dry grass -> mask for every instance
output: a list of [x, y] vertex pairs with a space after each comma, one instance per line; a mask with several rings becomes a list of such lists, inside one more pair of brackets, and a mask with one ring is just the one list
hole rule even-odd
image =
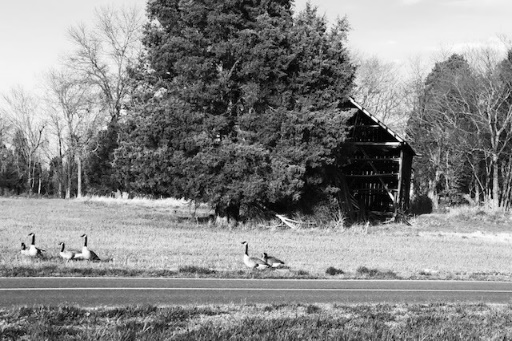
[[[384, 273], [391, 271], [401, 278], [469, 278], [511, 279], [512, 239], [503, 238], [506, 228], [494, 224], [490, 232], [485, 232], [486, 224], [480, 220], [470, 222], [446, 216], [427, 216], [416, 219], [412, 225], [361, 226], [348, 230], [342, 228], [289, 230], [242, 226], [235, 228], [221, 228], [197, 223], [193, 220], [183, 220], [190, 213], [189, 208], [171, 202], [129, 201], [112, 202], [88, 199], [80, 200], [0, 198], [0, 265], [5, 269], [24, 267], [54, 269], [48, 275], [73, 269], [104, 269], [143, 270], [159, 274], [167, 270], [169, 274], [191, 266], [204, 269], [210, 269], [221, 275], [228, 272], [242, 274], [246, 272], [242, 260], [243, 249], [241, 242], [247, 239], [251, 255], [258, 255], [263, 251], [283, 259], [292, 270], [273, 272], [270, 276], [293, 276], [299, 272], [325, 278], [327, 267], [343, 270], [342, 278], [357, 277], [357, 269], [363, 266]], [[81, 248], [81, 233], [88, 233], [89, 247], [102, 257], [112, 261], [93, 264], [76, 262], [64, 263], [58, 258], [58, 243], [63, 240], [69, 248]], [[30, 232], [35, 232], [37, 245], [48, 250], [52, 258], [44, 261], [25, 259], [18, 254], [21, 241], [28, 242]], [[448, 233], [451, 223], [453, 232], [459, 224], [465, 226], [465, 234]], [[435, 224], [444, 218], [442, 229]], [[466, 226], [475, 225], [472, 231]]]
[[512, 310], [509, 305], [460, 304], [388, 305], [336, 305], [271, 304], [267, 305], [239, 305], [166, 307], [140, 306], [86, 309], [72, 306], [46, 307], [21, 307], [0, 311], [0, 338], [7, 340], [220, 340], [509, 340], [512, 336], [510, 325]]

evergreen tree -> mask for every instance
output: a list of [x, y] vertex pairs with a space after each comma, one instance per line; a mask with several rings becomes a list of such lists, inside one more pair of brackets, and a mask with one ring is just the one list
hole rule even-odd
[[13, 152], [6, 147], [0, 140], [0, 195], [5, 195], [5, 190], [10, 191], [15, 191], [18, 183], [18, 176], [17, 167], [14, 156]]
[[291, 0], [229, 1], [200, 0], [190, 1], [155, 0], [147, 6], [151, 22], [146, 29], [144, 43], [147, 50], [147, 61], [133, 74], [139, 85], [135, 102], [123, 126], [116, 155], [117, 178], [128, 190], [164, 196], [183, 197], [212, 204], [219, 214], [239, 219], [241, 207], [247, 215], [253, 209], [294, 210], [311, 208], [320, 201], [329, 201], [336, 188], [332, 175], [337, 147], [343, 141], [345, 117], [339, 115], [338, 105], [351, 89], [354, 71], [345, 47], [348, 26], [346, 20], [340, 20], [329, 31], [326, 21], [310, 5], [294, 19]]
[[85, 183], [88, 193], [100, 195], [109, 195], [120, 187], [113, 175], [112, 163], [114, 159], [114, 151], [119, 146], [117, 141], [118, 137], [118, 125], [117, 120], [113, 120], [108, 124], [107, 129], [99, 132], [88, 145], [88, 158], [84, 168], [85, 178]]

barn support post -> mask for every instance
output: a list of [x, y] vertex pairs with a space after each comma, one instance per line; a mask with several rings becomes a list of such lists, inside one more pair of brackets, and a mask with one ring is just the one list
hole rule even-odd
[[399, 163], [398, 180], [398, 184], [397, 201], [398, 205], [397, 205], [400, 210], [404, 210], [403, 203], [404, 192], [403, 183], [403, 174], [404, 154], [404, 150], [405, 149], [401, 148], [400, 153]]

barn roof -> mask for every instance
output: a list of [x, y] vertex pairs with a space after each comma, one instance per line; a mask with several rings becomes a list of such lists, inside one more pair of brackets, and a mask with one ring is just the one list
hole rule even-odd
[[412, 155], [416, 155], [414, 150], [407, 141], [396, 133], [390, 128], [376, 117], [366, 110], [365, 108], [355, 101], [355, 99], [351, 97], [348, 97], [349, 102], [353, 105], [354, 109], [357, 109], [353, 111], [354, 116], [359, 111], [363, 113], [374, 122], [387, 132], [388, 134], [412, 153]]

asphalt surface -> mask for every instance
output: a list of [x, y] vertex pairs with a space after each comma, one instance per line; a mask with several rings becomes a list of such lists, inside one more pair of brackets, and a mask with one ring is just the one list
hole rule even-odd
[[148, 304], [162, 306], [192, 304], [269, 303], [411, 303], [446, 302], [499, 303], [512, 303], [512, 282], [432, 281], [359, 280], [258, 280], [236, 279], [188, 279], [166, 278], [75, 278], [45, 278], [33, 277], [31, 278], [0, 278], [0, 307], [71, 304], [88, 307], [101, 306], [120, 306], [140, 304]]

